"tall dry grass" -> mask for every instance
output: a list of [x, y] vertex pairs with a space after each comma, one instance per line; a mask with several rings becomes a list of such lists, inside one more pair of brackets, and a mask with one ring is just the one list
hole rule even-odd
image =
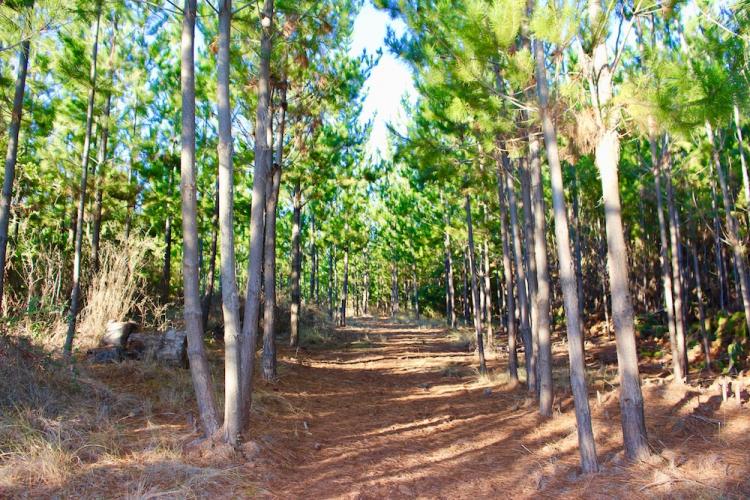
[[106, 324], [109, 320], [122, 321], [135, 317], [157, 328], [166, 320], [166, 306], [159, 305], [146, 293], [147, 279], [143, 271], [147, 264], [147, 260], [156, 250], [154, 241], [146, 239], [134, 239], [124, 243], [105, 243], [102, 248], [100, 269], [93, 277], [84, 292], [85, 305], [81, 312], [81, 317], [75, 343], [80, 347], [87, 348], [96, 345], [104, 332]]

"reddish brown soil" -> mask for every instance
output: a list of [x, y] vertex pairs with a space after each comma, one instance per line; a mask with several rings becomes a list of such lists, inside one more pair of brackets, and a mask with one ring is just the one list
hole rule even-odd
[[611, 347], [607, 341], [589, 349], [592, 386], [591, 403], [602, 474], [579, 475], [575, 422], [566, 381], [566, 356], [563, 344], [555, 346], [555, 381], [557, 388], [554, 417], [543, 421], [524, 387], [510, 387], [505, 378], [506, 355], [489, 357], [490, 376], [479, 380], [475, 370], [475, 356], [441, 329], [375, 319], [359, 319], [342, 332], [351, 343], [345, 347], [307, 352], [281, 351], [280, 382], [264, 388], [290, 404], [286, 410], [255, 423], [254, 436], [262, 451], [252, 467], [262, 494], [274, 498], [448, 498], [551, 497], [557, 498], [744, 497], [750, 495], [749, 471], [750, 411], [733, 401], [723, 403], [715, 392], [694, 387], [673, 388], [657, 377], [644, 383], [647, 425], [655, 456], [649, 463], [629, 464], [623, 458], [614, 365], [602, 368], [598, 361]]

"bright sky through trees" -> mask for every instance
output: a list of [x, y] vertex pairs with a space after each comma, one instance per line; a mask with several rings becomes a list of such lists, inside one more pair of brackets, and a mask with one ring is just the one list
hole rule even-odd
[[378, 150], [382, 156], [386, 154], [388, 134], [387, 124], [391, 123], [400, 127], [404, 125], [405, 115], [402, 104], [402, 97], [406, 96], [412, 103], [416, 95], [411, 75], [406, 65], [386, 49], [384, 40], [389, 26], [397, 35], [401, 35], [405, 27], [403, 21], [390, 19], [387, 13], [376, 9], [367, 1], [354, 22], [354, 35], [349, 53], [353, 56], [360, 55], [364, 49], [369, 54], [375, 54], [379, 49], [383, 52], [378, 64], [367, 81], [364, 92], [366, 95], [363, 112], [361, 116], [362, 121], [374, 120], [372, 133], [369, 139], [367, 150], [373, 156]]

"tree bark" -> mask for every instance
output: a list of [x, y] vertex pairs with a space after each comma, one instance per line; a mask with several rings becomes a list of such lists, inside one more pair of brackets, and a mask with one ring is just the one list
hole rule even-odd
[[667, 201], [669, 219], [671, 255], [672, 284], [674, 292], [674, 310], [675, 330], [676, 350], [672, 353], [677, 355], [677, 363], [680, 367], [680, 373], [675, 372], [675, 382], [682, 383], [687, 381], [688, 371], [686, 352], [686, 324], [684, 320], [684, 307], [685, 303], [682, 282], [682, 262], [680, 256], [680, 245], [678, 217], [674, 202], [673, 184], [671, 174], [671, 156], [667, 148], [664, 154], [666, 175]]
[[509, 376], [511, 383], [518, 383], [518, 364], [516, 346], [516, 333], [513, 266], [511, 262], [511, 251], [509, 241], [509, 235], [507, 209], [507, 202], [504, 184], [505, 173], [499, 154], [496, 159], [496, 174], [498, 198], [498, 202], [500, 210], [501, 226], [501, 235], [503, 255], [503, 267], [506, 296], [506, 330], [508, 337], [508, 353], [509, 357], [508, 364]]
[[[222, 310], [224, 322], [225, 379], [224, 430], [224, 440], [235, 447], [242, 431], [243, 417], [242, 412], [244, 407], [241, 389], [240, 312], [240, 301], [236, 273], [236, 262], [234, 232], [234, 189], [233, 144], [230, 90], [230, 68], [232, 0], [221, 0], [218, 6], [219, 14], [217, 64], [217, 111], [219, 126], [218, 158], [219, 162], [218, 189], [216, 205], [221, 241], [220, 271], [221, 275]], [[215, 258], [216, 238], [212, 244], [212, 262]]]
[[334, 273], [333, 248], [331, 244], [329, 248], [328, 261], [328, 278], [327, 282], [328, 286], [327, 292], [328, 298], [328, 316], [330, 321], [334, 320], [333, 319], [333, 280], [332, 278]]
[[485, 238], [483, 248], [483, 287], [485, 298], [484, 309], [484, 313], [486, 325], [486, 331], [487, 345], [491, 352], [495, 348], [492, 324], [492, 304], [491, 281], [490, 272], [489, 249], [488, 240]]
[[586, 371], [581, 328], [581, 323], [577, 317], [579, 312], [576, 277], [573, 266], [569, 238], [569, 232], [562, 174], [559, 157], [556, 132], [548, 109], [549, 93], [547, 83], [544, 48], [542, 42], [538, 40], [534, 44], [536, 67], [537, 95], [542, 121], [542, 128], [550, 173], [557, 253], [560, 279], [562, 290], [567, 329], [571, 387], [573, 393], [578, 431], [579, 450], [583, 472], [590, 473], [598, 471], [598, 463], [592, 427], [586, 379]]
[[468, 265], [471, 278], [471, 284], [473, 308], [474, 327], [476, 336], [477, 347], [477, 351], [479, 359], [479, 370], [482, 375], [487, 373], [481, 325], [481, 317], [477, 272], [473, 234], [470, 197], [467, 193], [465, 196], [465, 204], [466, 220], [468, 235], [468, 256], [469, 260]]
[[536, 265], [536, 320], [538, 359], [539, 411], [541, 415], [547, 417], [551, 416], [554, 395], [552, 373], [552, 356], [549, 318], [550, 314], [550, 284], [546, 237], [546, 230], [544, 197], [541, 174], [541, 161], [540, 157], [538, 139], [533, 138], [530, 143], [531, 147], [530, 178], [534, 225], [534, 254]]
[[513, 251], [516, 273], [516, 286], [518, 293], [521, 328], [521, 336], [524, 346], [525, 365], [527, 373], [527, 388], [531, 391], [535, 386], [535, 374], [532, 368], [533, 349], [528, 309], [528, 298], [526, 286], [527, 280], [523, 262], [521, 243], [521, 238], [518, 220], [515, 190], [510, 170], [510, 163], [506, 154], [503, 161], [506, 171], [506, 187], [512, 233]]
[[[100, 242], [102, 219], [103, 193], [103, 185], [105, 178], [105, 170], [107, 159], [107, 152], [109, 132], [109, 124], [111, 109], [112, 93], [108, 92], [106, 96], [101, 125], [100, 126], [100, 138], [97, 161], [97, 167], [95, 171], [95, 198], [92, 229], [92, 267], [94, 272], [98, 272], [100, 263]], [[117, 20], [114, 18], [110, 40], [109, 68], [108, 73], [111, 84], [114, 84], [114, 62], [116, 42]]]
[[87, 107], [84, 142], [82, 153], [80, 190], [76, 220], [74, 257], [71, 295], [67, 334], [63, 350], [67, 357], [71, 354], [76, 325], [77, 315], [79, 311], [79, 305], [81, 289], [80, 285], [82, 258], [83, 229], [89, 162], [96, 88], [98, 42], [102, 7], [98, 2], [94, 33], [94, 38], [89, 78], [88, 102]]
[[346, 326], [346, 316], [348, 299], [349, 277], [349, 250], [347, 247], [344, 252], [344, 262], [342, 290], [342, 295], [340, 309], [340, 326]]
[[398, 280], [396, 263], [393, 261], [391, 269], [391, 316], [394, 318], [399, 311], [399, 303]]
[[217, 252], [219, 225], [220, 207], [219, 209], [220, 196], [219, 191], [220, 189], [218, 175], [217, 177], [215, 199], [211, 224], [212, 230], [211, 242], [208, 269], [208, 275], [207, 275], [204, 295], [202, 303], [202, 322], [204, 331], [207, 329], [208, 325], [213, 297], [215, 281], [215, 273]]
[[265, 292], [264, 313], [263, 348], [263, 378], [268, 381], [275, 380], [277, 373], [276, 346], [275, 342], [276, 278], [276, 216], [282, 171], [285, 125], [287, 104], [286, 99], [286, 80], [281, 85], [281, 105], [276, 146], [277, 144], [275, 163], [272, 168], [272, 173], [268, 179], [268, 189], [266, 193], [265, 234], [264, 247], [264, 288]]
[[705, 325], [705, 312], [699, 264], [697, 254], [694, 246], [691, 250], [694, 272], [696, 283], [696, 288], [698, 304], [700, 327], [702, 343], [705, 359], [705, 364], [710, 374], [712, 372], [711, 361], [710, 346], [709, 337]]
[[263, 261], [263, 246], [265, 194], [268, 169], [272, 153], [272, 138], [267, 134], [271, 118], [270, 109], [271, 87], [270, 77], [274, 8], [274, 0], [265, 0], [260, 14], [261, 22], [261, 35], [258, 86], [258, 98], [255, 133], [255, 165], [254, 169], [250, 227], [250, 248], [248, 262], [248, 279], [240, 344], [241, 348], [241, 392], [243, 404], [243, 420], [248, 418], [251, 401], [252, 385], [260, 308], [261, 277]]
[[572, 187], [573, 197], [572, 216], [573, 214], [572, 226], [574, 233], [574, 266], [576, 278], [577, 289], [579, 328], [582, 347], [585, 352], [585, 332], [584, 309], [585, 300], [583, 276], [582, 263], [582, 254], [580, 216], [578, 177], [578, 171], [574, 166], [573, 171], [573, 183]]
[[539, 144], [537, 139], [530, 137], [529, 142], [529, 158], [519, 160], [519, 173], [521, 188], [521, 200], [523, 216], [523, 238], [525, 242], [525, 250], [524, 259], [526, 270], [530, 320], [531, 342], [532, 347], [530, 360], [529, 371], [533, 376], [529, 383], [528, 390], [538, 396], [539, 391], [538, 368], [538, 326], [536, 262], [535, 258], [534, 223], [532, 211], [529, 171], [531, 161], [539, 162]]
[[184, 318], [187, 337], [190, 368], [203, 429], [207, 436], [214, 436], [219, 426], [214, 393], [208, 361], [204, 346], [200, 300], [198, 258], [197, 197], [195, 167], [195, 86], [194, 63], [194, 42], [196, 11], [196, 0], [185, 0], [181, 47], [181, 91], [182, 95], [181, 172], [183, 243]]
[[[21, 44], [21, 49], [19, 53], [17, 75], [15, 85], [13, 105], [10, 123], [8, 129], [8, 142], [5, 160], [5, 166], [2, 193], [0, 200], [0, 267], [0, 303], [2, 302], [4, 287], [4, 280], [12, 197], [13, 199], [13, 187], [18, 154], [19, 135], [23, 110], [23, 106], [30, 51], [30, 40], [26, 39]], [[30, 7], [33, 9], [33, 2]]]
[[650, 133], [649, 138], [656, 196], [660, 238], [660, 261], [666, 311], [672, 358], [673, 372], [675, 381], [680, 381], [684, 378], [677, 348], [677, 339], [675, 321], [673, 291], [671, 271], [671, 263], [668, 257], [669, 253], [666, 224], [664, 218], [661, 185], [660, 157], [657, 152], [657, 141], [654, 135]]
[[[300, 233], [301, 210], [302, 206], [301, 199], [301, 189], [299, 180], [295, 183], [293, 198], [292, 231], [292, 252], [291, 275], [291, 295], [290, 318], [290, 346], [294, 347], [298, 346], [299, 340], [299, 314], [301, 302], [300, 286], [301, 266]], [[311, 287], [311, 299], [314, 295], [315, 265], [312, 266]]]
[[711, 146], [712, 156], [713, 162], [717, 172], [721, 189], [727, 229], [728, 233], [728, 242], [732, 249], [739, 279], [741, 297], [745, 315], [746, 324], [750, 332], [750, 283], [748, 283], [748, 278], [744, 259], [745, 249], [739, 234], [737, 222], [732, 212], [731, 200], [728, 188], [726, 177], [721, 164], [718, 150], [715, 143], [713, 130], [708, 120], [705, 125], [708, 139]]
[[[595, 148], [595, 163], [600, 173], [606, 226], [609, 280], [612, 302], [612, 314], [615, 330], [620, 386], [620, 404], [623, 435], [626, 456], [630, 459], [642, 459], [650, 455], [647, 439], [635, 336], [634, 316], [629, 287], [629, 276], [627, 252], [622, 221], [622, 210], [619, 191], [618, 166], [620, 157], [620, 143], [617, 127], [619, 114], [610, 107], [613, 91], [613, 79], [612, 68], [609, 63], [605, 41], [607, 37], [605, 32], [598, 44], [593, 47], [589, 70], [589, 85], [596, 118], [598, 122], [599, 132]], [[592, 23], [607, 22], [601, 20], [601, 5], [598, 0], [589, 0], [589, 17]]]

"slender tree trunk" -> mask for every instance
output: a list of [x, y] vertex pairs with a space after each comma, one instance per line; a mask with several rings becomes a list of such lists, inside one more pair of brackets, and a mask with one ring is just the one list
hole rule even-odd
[[464, 254], [462, 274], [463, 282], [463, 286], [462, 291], [463, 295], [462, 300], [463, 314], [464, 324], [468, 325], [470, 313], [469, 309], [468, 290], [468, 281], [467, 262], [468, 258], [465, 250]]
[[503, 266], [506, 296], [506, 330], [508, 337], [508, 351], [509, 357], [508, 364], [509, 376], [511, 383], [518, 383], [518, 364], [516, 346], [516, 330], [515, 313], [514, 290], [514, 279], [513, 266], [511, 262], [511, 251], [509, 242], [510, 236], [508, 225], [507, 206], [507, 201], [504, 187], [505, 181], [504, 182], [505, 175], [500, 156], [496, 157], [496, 173], [498, 197], [498, 203], [500, 208], [501, 228], [501, 235], [503, 255]]
[[740, 237], [736, 219], [732, 213], [731, 199], [728, 188], [726, 177], [720, 162], [719, 153], [715, 143], [713, 131], [709, 122], [706, 122], [706, 130], [708, 139], [711, 145], [713, 162], [717, 172], [722, 193], [723, 202], [729, 243], [734, 254], [734, 259], [739, 277], [740, 288], [742, 303], [744, 308], [745, 318], [748, 329], [750, 332], [750, 283], [748, 283], [748, 279], [744, 257], [745, 249]]
[[[164, 232], [164, 238], [165, 248], [163, 258], [161, 285], [161, 299], [162, 303], [168, 303], [170, 294], [171, 272], [172, 226], [172, 216], [169, 210], [169, 205], [165, 208], [168, 212], [166, 216]], [[170, 169], [169, 178], [169, 192], [171, 195], [172, 187], [172, 173]]]
[[676, 332], [671, 267], [671, 263], [668, 257], [669, 253], [666, 224], [664, 218], [661, 185], [660, 158], [657, 152], [657, 141], [652, 133], [649, 138], [657, 203], [657, 212], [659, 224], [660, 240], [660, 260], [665, 303], [670, 341], [674, 377], [675, 381], [682, 381], [684, 377], [677, 347], [677, 336]]
[[419, 298], [419, 286], [417, 278], [416, 269], [416, 264], [413, 267], [413, 286], [414, 306], [414, 310], [417, 321], [420, 319]]
[[315, 301], [316, 305], [319, 305], [318, 294], [318, 261], [316, 241], [316, 230], [314, 213], [311, 206], [310, 215], [310, 257], [311, 261], [310, 272], [310, 300]]
[[671, 174], [671, 155], [667, 149], [664, 153], [666, 176], [667, 198], [668, 211], [670, 222], [670, 235], [672, 282], [674, 293], [674, 310], [676, 349], [677, 361], [680, 366], [680, 374], [675, 373], [675, 381], [679, 383], [686, 382], [688, 375], [688, 368], [686, 360], [686, 324], [684, 320], [684, 307], [685, 303], [682, 282], [682, 264], [680, 256], [680, 245], [678, 217], [674, 202], [673, 184]]
[[399, 301], [398, 284], [397, 269], [395, 261], [391, 268], [391, 316], [394, 318], [399, 311]]
[[447, 212], [444, 217], [444, 230], [445, 236], [444, 240], [445, 256], [445, 268], [446, 290], [446, 316], [448, 325], [452, 329], [456, 329], [455, 295], [455, 292], [453, 280], [453, 268], [451, 250], [450, 236], [448, 231], [447, 218]]
[[527, 374], [527, 387], [531, 390], [535, 388], [535, 375], [532, 364], [533, 348], [530, 324], [529, 324], [528, 301], [526, 285], [527, 280], [523, 262], [523, 258], [521, 244], [521, 238], [517, 213], [517, 207], [515, 195], [515, 190], [510, 172], [508, 158], [504, 156], [504, 162], [506, 169], [506, 188], [508, 199], [508, 203], [510, 210], [510, 219], [512, 232], [513, 252], [515, 262], [516, 276], [516, 287], [518, 292], [519, 306], [519, 310], [521, 325], [521, 337], [524, 344], [525, 356], [525, 363]]
[[[112, 93], [108, 92], [105, 99], [105, 103], [100, 128], [100, 138], [97, 161], [97, 167], [95, 173], [95, 180], [96, 184], [92, 231], [92, 265], [94, 272], [98, 272], [100, 261], [100, 243], [102, 219], [103, 191], [103, 186], [106, 174], [105, 170], [107, 158], [107, 153], [109, 130], [109, 122], [111, 110]], [[109, 79], [112, 85], [114, 85], [114, 63], [116, 42], [117, 23], [116, 18], [113, 23], [110, 41], [109, 68]]]
[[[234, 234], [234, 189], [233, 146], [230, 88], [230, 63], [232, 4], [231, 0], [219, 0], [219, 18], [217, 63], [217, 106], [219, 126], [218, 158], [219, 162], [218, 191], [217, 204], [221, 241], [221, 256], [220, 260], [222, 307], [224, 326], [225, 371], [224, 438], [228, 444], [237, 445], [242, 430], [243, 418], [242, 412], [244, 407], [241, 389], [240, 312], [240, 301], [236, 275], [236, 264]], [[215, 238], [212, 244], [212, 259], [215, 259]]]
[[182, 147], [181, 158], [181, 183], [182, 205], [183, 248], [184, 318], [187, 335], [190, 368], [201, 420], [205, 434], [212, 437], [217, 431], [219, 426], [214, 394], [208, 361], [204, 346], [200, 300], [198, 254], [197, 201], [195, 167], [195, 87], [194, 64], [194, 40], [196, 13], [196, 0], [185, 0], [181, 48], [182, 127], [181, 138]]
[[[363, 295], [363, 311], [364, 315], [369, 315], [370, 288], [371, 284], [370, 283], [370, 275], [369, 266], [365, 270], [364, 286]], [[366, 263], [369, 262], [369, 257], [366, 257]]]
[[712, 372], [710, 346], [709, 337], [705, 325], [705, 312], [702, 289], [699, 263], [696, 251], [694, 247], [691, 250], [694, 272], [696, 283], [696, 288], [698, 304], [700, 327], [702, 341], [705, 359], [705, 365], [710, 374]]
[[264, 290], [264, 313], [262, 371], [264, 380], [271, 381], [276, 378], [275, 314], [276, 302], [276, 212], [280, 186], [281, 168], [278, 164], [274, 164], [267, 181], [266, 200], [264, 252], [263, 272]]
[[258, 84], [258, 100], [255, 133], [255, 165], [254, 169], [250, 229], [250, 248], [248, 262], [248, 278], [241, 338], [241, 392], [243, 404], [242, 417], [247, 420], [251, 401], [253, 375], [260, 309], [261, 276], [263, 264], [265, 191], [269, 165], [272, 153], [272, 138], [267, 134], [272, 116], [270, 112], [271, 86], [270, 64], [272, 49], [274, 6], [273, 0], [265, 0], [260, 14], [262, 27]]
[[581, 324], [577, 317], [579, 311], [576, 279], [572, 260], [569, 237], [569, 232], [565, 202], [562, 172], [559, 159], [556, 131], [548, 110], [548, 90], [543, 42], [537, 40], [534, 45], [536, 66], [537, 92], [542, 121], [542, 128], [551, 178], [553, 210], [555, 225], [555, 235], [560, 279], [562, 290], [567, 329], [571, 387], [573, 393], [578, 431], [578, 438], [582, 469], [586, 473], [598, 472], [598, 466], [589, 405], [585, 362], [581, 329]]
[[481, 325], [479, 294], [477, 274], [477, 267], [475, 257], [475, 249], [474, 245], [470, 197], [466, 193], [465, 200], [466, 221], [468, 234], [468, 256], [469, 260], [468, 265], [471, 278], [471, 284], [473, 308], [474, 326], [476, 337], [477, 347], [477, 351], [479, 359], [479, 368], [480, 374], [487, 374]]
[[545, 208], [541, 172], [541, 163], [538, 139], [531, 139], [530, 186], [532, 199], [534, 226], [534, 254], [536, 266], [536, 320], [538, 359], [539, 411], [542, 416], [551, 416], [553, 399], [554, 395], [552, 373], [552, 356], [549, 319], [550, 315], [550, 284], [546, 237]]
[[[630, 459], [642, 459], [650, 455], [647, 439], [635, 337], [634, 314], [629, 288], [629, 274], [627, 252], [622, 220], [622, 210], [619, 191], [618, 166], [620, 157], [620, 141], [617, 128], [618, 114], [610, 109], [613, 92], [613, 79], [612, 68], [609, 63], [605, 41], [607, 37], [605, 32], [597, 45], [593, 47], [589, 77], [591, 97], [599, 127], [599, 132], [595, 148], [595, 163], [600, 173], [606, 227], [609, 280], [612, 302], [612, 313], [615, 331], [620, 385], [620, 404], [625, 454]], [[598, 0], [589, 0], [589, 19], [596, 23], [600, 22], [601, 6]]]
[[[295, 348], [299, 342], [299, 314], [301, 302], [300, 286], [301, 266], [300, 231], [301, 211], [302, 207], [301, 198], [301, 189], [299, 179], [295, 185], [293, 197], [292, 250], [291, 277], [291, 294], [290, 317], [290, 345]], [[311, 298], [314, 293], [315, 266], [311, 266], [313, 270], [311, 278]]]
[[276, 146], [277, 144], [275, 163], [272, 168], [272, 174], [268, 178], [268, 190], [266, 194], [265, 232], [264, 249], [264, 291], [265, 289], [263, 344], [263, 376], [265, 380], [270, 381], [275, 379], [277, 374], [276, 346], [275, 341], [276, 279], [276, 216], [282, 172], [285, 127], [287, 103], [286, 98], [287, 90], [287, 82], [283, 81], [281, 85], [281, 105]]
[[519, 175], [521, 182], [521, 191], [522, 197], [521, 201], [523, 214], [523, 236], [525, 243], [525, 251], [524, 260], [526, 265], [528, 289], [528, 299], [530, 307], [531, 343], [532, 347], [529, 370], [533, 375], [533, 385], [529, 385], [529, 391], [533, 391], [536, 396], [539, 392], [538, 367], [538, 341], [537, 278], [536, 262], [535, 258], [534, 223], [532, 210], [529, 173], [532, 161], [539, 162], [539, 140], [532, 136], [529, 140], [529, 147], [530, 153], [523, 167], [524, 159], [519, 160]]
[[328, 261], [328, 291], [328, 312], [329, 320], [332, 321], [333, 319], [333, 280], [332, 278], [334, 273], [333, 256], [333, 250], [332, 244], [329, 248]]
[[212, 227], [212, 233], [207, 277], [206, 282], [206, 286], [202, 306], [202, 322], [204, 331], [207, 329], [213, 297], [215, 281], [215, 275], [220, 213], [219, 205], [220, 201], [220, 192], [219, 180], [217, 176], [215, 199], [214, 207], [211, 225]]
[[82, 258], [83, 229], [86, 200], [86, 192], [89, 164], [89, 157], [91, 142], [96, 86], [98, 44], [102, 5], [98, 2], [94, 33], [94, 38], [89, 79], [89, 87], [84, 142], [82, 153], [81, 176], [80, 190], [76, 220], [74, 257], [70, 309], [68, 317], [68, 326], [64, 349], [65, 356], [69, 356], [72, 352], [72, 346], [75, 333], [77, 314], [78, 314], [81, 289], [80, 285]]
[[347, 247], [344, 252], [344, 262], [342, 290], [342, 296], [340, 310], [340, 326], [346, 326], [346, 314], [348, 298], [349, 278], [349, 250]]
[[582, 254], [580, 216], [579, 199], [578, 172], [576, 168], [573, 168], [573, 183], [572, 187], [573, 197], [573, 203], [572, 212], [573, 218], [572, 225], [574, 233], [574, 267], [575, 271], [577, 288], [579, 328], [582, 347], [585, 352], [585, 332], [584, 309], [585, 298], [582, 265]]
[[10, 123], [8, 129], [8, 143], [5, 161], [4, 179], [0, 201], [0, 267], [0, 302], [2, 302], [9, 226], [11, 209], [11, 203], [13, 196], [13, 188], [18, 152], [19, 136], [23, 107], [26, 79], [28, 68], [30, 48], [30, 40], [26, 39], [21, 44], [21, 49], [19, 53], [17, 76], [15, 84], [13, 106]]
[[484, 313], [486, 324], [486, 330], [487, 346], [492, 352], [495, 348], [494, 338], [492, 324], [492, 302], [491, 283], [488, 240], [485, 238], [483, 248], [483, 288], [486, 299], [484, 305], [485, 308]]

